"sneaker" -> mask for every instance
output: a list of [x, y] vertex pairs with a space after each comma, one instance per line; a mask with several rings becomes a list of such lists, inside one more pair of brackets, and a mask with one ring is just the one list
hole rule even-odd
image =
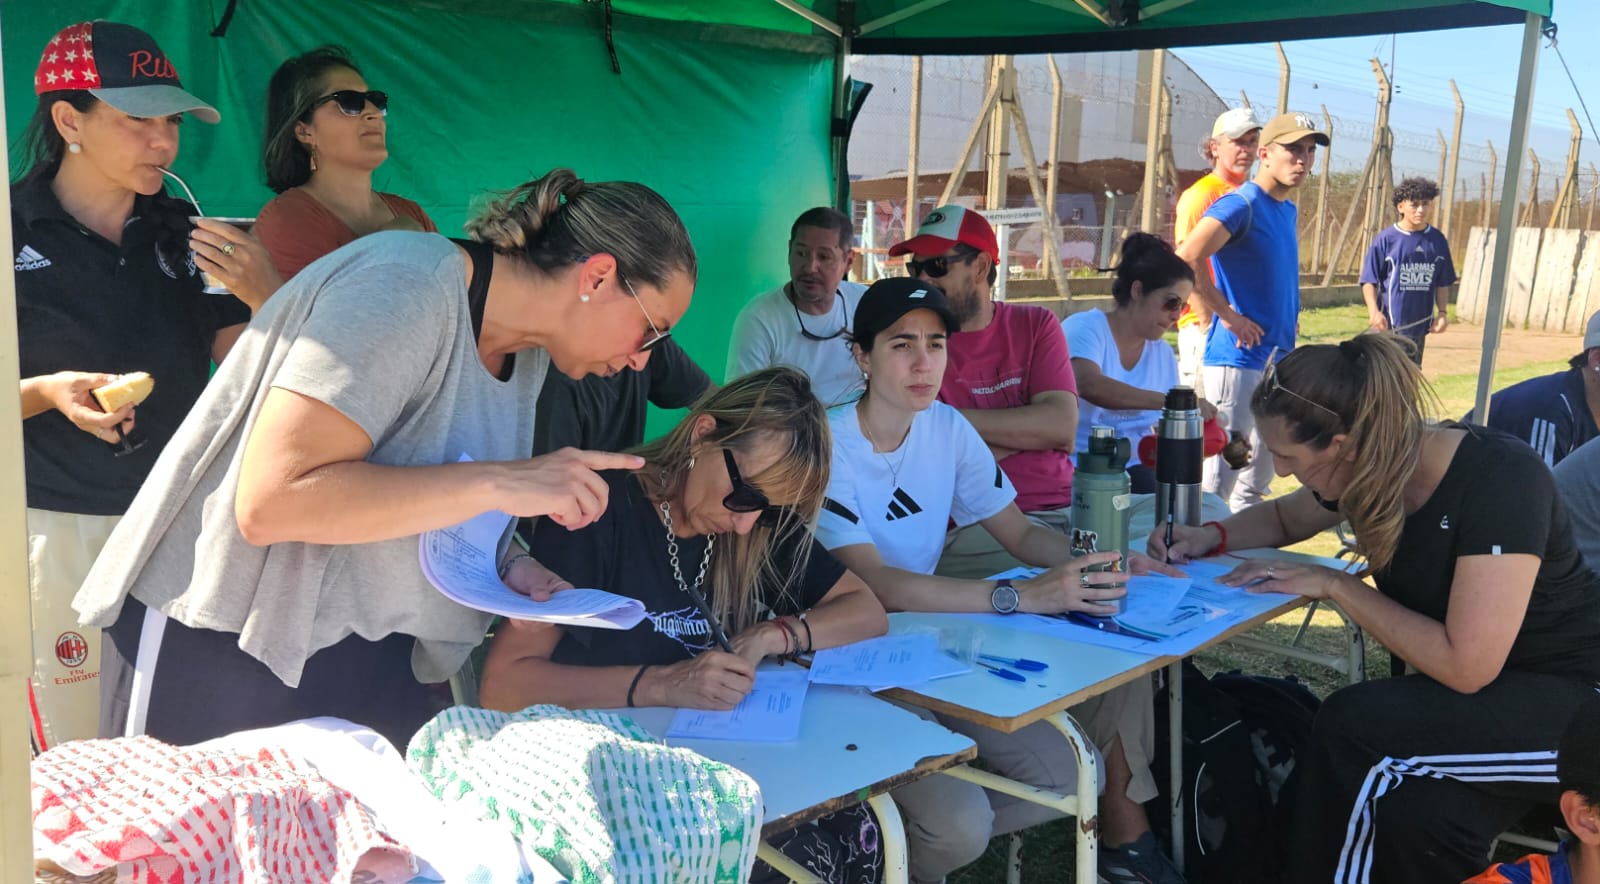
[[1100, 884], [1185, 884], [1181, 873], [1159, 847], [1153, 833], [1147, 831], [1135, 841], [1119, 848], [1101, 847], [1098, 858], [1098, 875]]

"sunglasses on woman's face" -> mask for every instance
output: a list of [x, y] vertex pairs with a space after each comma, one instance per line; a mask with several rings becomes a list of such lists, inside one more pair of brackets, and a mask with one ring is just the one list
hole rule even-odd
[[732, 490], [723, 498], [723, 507], [731, 512], [738, 513], [761, 512], [759, 522], [764, 525], [775, 525], [781, 512], [781, 508], [771, 504], [765, 493], [743, 480], [730, 449], [724, 448], [723, 455]]
[[353, 117], [360, 116], [365, 112], [366, 106], [369, 101], [380, 115], [387, 116], [388, 96], [382, 91], [337, 90], [316, 100], [311, 106], [311, 111], [330, 101], [335, 102], [342, 114]]

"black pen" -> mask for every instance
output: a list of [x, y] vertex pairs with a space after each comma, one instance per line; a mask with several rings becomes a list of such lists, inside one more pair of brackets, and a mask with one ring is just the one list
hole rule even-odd
[[1165, 530], [1165, 539], [1164, 562], [1170, 564], [1171, 550], [1173, 542], [1174, 516], [1174, 510], [1176, 491], [1176, 484], [1169, 484], [1168, 507]]
[[682, 586], [690, 596], [695, 605], [707, 622], [712, 634], [720, 648], [724, 651], [731, 654], [735, 653], [729, 640], [720, 624], [713, 614], [707, 601], [698, 587]]

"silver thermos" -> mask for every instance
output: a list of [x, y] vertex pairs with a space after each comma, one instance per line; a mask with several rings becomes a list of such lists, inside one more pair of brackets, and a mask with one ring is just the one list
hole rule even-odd
[[1160, 531], [1167, 523], [1170, 511], [1173, 523], [1192, 526], [1201, 525], [1201, 488], [1204, 453], [1204, 429], [1197, 396], [1191, 387], [1179, 386], [1168, 391], [1157, 430], [1156, 487], [1156, 528]]

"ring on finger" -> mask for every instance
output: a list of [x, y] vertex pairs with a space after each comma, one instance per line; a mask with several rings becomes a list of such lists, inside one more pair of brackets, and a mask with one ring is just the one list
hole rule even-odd
[[227, 242], [220, 248], [223, 254], [230, 257], [234, 254], [235, 248], [234, 244], [231, 242]]
[[1270, 578], [1275, 577], [1275, 567], [1269, 566], [1266, 571], [1267, 576]]
[[1080, 586], [1084, 588], [1088, 588], [1092, 586], [1089, 572], [1080, 572]]

